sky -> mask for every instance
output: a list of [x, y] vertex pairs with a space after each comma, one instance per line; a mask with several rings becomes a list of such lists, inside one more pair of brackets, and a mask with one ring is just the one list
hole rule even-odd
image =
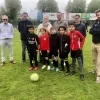
[[[21, 0], [22, 8], [22, 12], [28, 12], [30, 16], [34, 15], [34, 17], [36, 17], [37, 9], [36, 11], [36, 6], [39, 0]], [[56, 0], [58, 3], [59, 8], [60, 12], [64, 12], [65, 11], [65, 7], [67, 4], [69, 0]], [[0, 5], [4, 4], [4, 0], [0, 0]], [[91, 0], [86, 0], [88, 4]], [[34, 14], [33, 15], [33, 13], [34, 13]]]

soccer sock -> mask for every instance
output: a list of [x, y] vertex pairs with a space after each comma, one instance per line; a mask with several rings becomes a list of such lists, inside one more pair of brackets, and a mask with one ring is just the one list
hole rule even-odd
[[75, 71], [75, 66], [76, 58], [72, 58], [72, 70]]
[[68, 61], [65, 61], [67, 70], [67, 72], [70, 72], [69, 63]]
[[64, 72], [64, 60], [61, 60], [61, 67]]
[[80, 74], [84, 74], [83, 66], [81, 58], [79, 58], [81, 57], [77, 58], [78, 64], [79, 64]]

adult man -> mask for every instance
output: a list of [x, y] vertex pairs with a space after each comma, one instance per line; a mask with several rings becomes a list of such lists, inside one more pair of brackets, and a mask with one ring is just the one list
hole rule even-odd
[[26, 41], [27, 27], [28, 25], [32, 25], [32, 24], [28, 19], [28, 14], [24, 12], [22, 15], [22, 19], [19, 23], [18, 25], [18, 29], [20, 33], [21, 40], [22, 44], [22, 62], [25, 62], [26, 60]]
[[37, 30], [37, 34], [40, 35], [40, 29], [44, 27], [45, 29], [46, 27], [46, 29], [49, 33], [52, 26], [49, 21], [48, 16], [44, 16], [43, 21], [38, 27]]
[[[76, 14], [74, 18], [75, 22], [75, 26], [76, 30], [80, 32], [85, 38], [86, 36], [86, 28], [85, 24], [81, 22], [81, 20], [80, 15]], [[82, 51], [81, 55], [82, 65], [84, 63], [83, 56], [83, 51]]]
[[58, 32], [58, 28], [61, 26], [63, 26], [67, 28], [67, 23], [66, 22], [62, 20], [62, 14], [63, 13], [59, 12], [57, 14], [57, 20], [58, 21], [54, 22], [53, 26], [55, 27], [57, 32]]
[[92, 35], [92, 43], [93, 41], [92, 46], [92, 50], [93, 62], [95, 66], [97, 75], [96, 78], [96, 83], [100, 83], [100, 9], [95, 12], [97, 18], [95, 22], [92, 26], [90, 30], [90, 34]]
[[6, 61], [6, 56], [5, 58], [6, 52], [6, 47], [8, 47], [10, 55], [10, 63], [14, 64], [17, 62], [14, 61], [13, 54], [12, 42], [13, 34], [14, 36], [13, 28], [12, 24], [8, 23], [8, 16], [7, 15], [3, 15], [2, 18], [2, 23], [0, 25], [0, 37], [1, 51], [1, 62], [2, 60], [1, 66], [3, 66], [4, 65]]

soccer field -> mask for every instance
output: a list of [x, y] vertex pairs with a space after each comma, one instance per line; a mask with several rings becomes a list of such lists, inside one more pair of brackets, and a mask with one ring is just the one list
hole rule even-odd
[[[79, 73], [78, 66], [77, 67], [77, 73], [73, 76], [65, 76], [64, 73], [59, 73], [52, 71], [43, 70], [39, 69], [38, 71], [28, 71], [29, 65], [29, 61], [27, 56], [27, 62], [25, 63], [21, 63], [21, 45], [19, 33], [15, 28], [14, 44], [13, 45], [14, 49], [14, 53], [15, 59], [17, 63], [16, 65], [13, 65], [9, 63], [9, 56], [7, 52], [7, 63], [5, 66], [1, 67], [0, 68], [0, 100], [100, 100], [100, 84], [96, 84], [95, 81], [95, 74], [89, 72], [93, 69], [91, 51], [91, 35], [88, 34], [87, 37], [84, 48], [84, 53], [85, 59], [84, 63], [85, 73], [85, 81], [80, 81], [79, 77]], [[39, 81], [35, 82], [31, 82], [30, 79], [30, 75], [35, 72], [37, 72], [38, 73], [40, 78]], [[71, 59], [70, 62], [71, 64]], [[7, 51], [8, 53], [8, 50]]]

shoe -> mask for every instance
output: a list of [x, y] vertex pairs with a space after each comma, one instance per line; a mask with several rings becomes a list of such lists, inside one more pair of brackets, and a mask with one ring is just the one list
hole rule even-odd
[[84, 81], [84, 75], [82, 73], [80, 76], [80, 80], [83, 81]]
[[10, 62], [10, 63], [15, 64], [17, 63], [13, 60], [11, 61]]
[[30, 66], [29, 71], [33, 70], [33, 67], [31, 67]]
[[50, 70], [52, 68], [49, 66], [47, 66], [47, 70]]
[[73, 71], [72, 70], [71, 75], [73, 75], [77, 72]]
[[59, 68], [56, 68], [56, 72], [59, 72]]
[[0, 66], [6, 65], [5, 64], [5, 62], [2, 62]]
[[53, 71], [55, 68], [56, 67], [52, 67], [51, 70]]
[[65, 74], [65, 76], [71, 75], [69, 74], [71, 73], [67, 71]]
[[59, 72], [63, 72], [65, 71], [61, 69]]
[[38, 66], [34, 67], [35, 72], [37, 69], [38, 71]]
[[46, 67], [46, 65], [43, 65], [42, 69], [45, 69]]
[[100, 83], [100, 77], [97, 76], [96, 79], [96, 83]]

